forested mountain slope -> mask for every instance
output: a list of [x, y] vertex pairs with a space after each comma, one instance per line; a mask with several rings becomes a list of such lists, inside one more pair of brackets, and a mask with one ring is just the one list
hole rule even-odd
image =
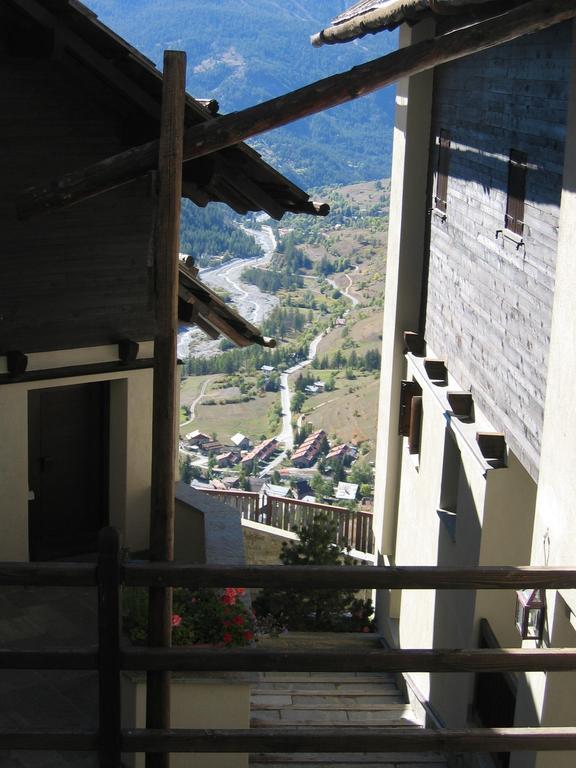
[[[324, 26], [349, 3], [344, 0], [315, 0], [311, 4], [299, 0], [124, 0], [84, 0], [106, 23], [159, 64], [164, 48], [183, 49], [188, 52], [188, 91], [200, 98], [216, 97], [223, 113], [241, 109], [384, 54], [396, 45], [395, 35], [383, 34], [348, 44], [314, 49], [309, 42], [309, 36]], [[326, 183], [331, 185], [387, 177], [389, 169], [393, 102], [392, 88], [350, 104], [342, 106], [258, 138], [252, 142], [265, 158], [305, 188]]]

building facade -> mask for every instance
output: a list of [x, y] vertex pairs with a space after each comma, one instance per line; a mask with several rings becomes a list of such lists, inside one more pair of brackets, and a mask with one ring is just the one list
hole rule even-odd
[[[569, 22], [406, 79], [398, 84], [393, 166], [374, 513], [381, 561], [401, 565], [574, 565], [574, 480], [570, 465], [576, 451], [573, 428], [574, 410], [567, 405], [575, 356], [567, 335], [574, 326], [574, 311], [567, 297], [576, 277], [569, 244], [574, 239], [575, 99], [573, 24]], [[576, 643], [576, 603], [570, 591], [548, 591], [543, 641], [522, 641], [514, 622], [515, 595], [511, 592], [406, 592], [381, 600], [391, 620], [381, 622], [390, 639], [401, 647], [574, 647]], [[451, 727], [485, 726], [574, 725], [575, 675], [534, 673], [518, 675], [412, 675], [414, 687], [441, 721]], [[498, 765], [563, 768], [573, 763], [571, 753], [517, 753], [493, 756]], [[413, 28], [401, 27], [402, 46], [443, 31], [455, 21], [425, 18]]]

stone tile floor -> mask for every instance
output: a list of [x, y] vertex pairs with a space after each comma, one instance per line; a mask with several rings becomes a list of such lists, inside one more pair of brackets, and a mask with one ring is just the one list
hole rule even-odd
[[[97, 640], [96, 618], [96, 589], [72, 588], [2, 587], [0, 591], [0, 647], [22, 650], [95, 645]], [[67, 728], [97, 728], [98, 704], [98, 685], [96, 672], [87, 671], [40, 671], [0, 670], [0, 729]], [[90, 768], [97, 766], [96, 756], [90, 753], [68, 752], [0, 751], [0, 768]]]

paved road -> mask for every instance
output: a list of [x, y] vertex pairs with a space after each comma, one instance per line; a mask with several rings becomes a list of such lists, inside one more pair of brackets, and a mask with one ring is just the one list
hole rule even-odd
[[306, 359], [286, 370], [280, 376], [280, 388], [282, 412], [282, 430], [276, 437], [279, 443], [285, 446], [282, 452], [276, 457], [260, 472], [259, 477], [263, 477], [269, 474], [282, 462], [286, 455], [286, 450], [293, 450], [294, 446], [294, 436], [292, 426], [291, 397], [291, 391], [289, 385], [289, 376], [295, 373], [310, 365], [313, 361], [317, 353], [317, 348], [325, 333], [323, 332], [313, 339], [309, 347], [308, 356]]

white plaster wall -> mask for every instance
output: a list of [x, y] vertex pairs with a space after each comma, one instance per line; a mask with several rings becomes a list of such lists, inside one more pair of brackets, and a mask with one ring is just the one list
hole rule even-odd
[[[0, 385], [0, 561], [28, 560], [28, 393], [32, 390], [102, 381], [111, 381], [111, 419], [110, 520], [120, 531], [124, 545], [136, 550], [146, 548], [148, 539], [151, 451], [152, 369]], [[31, 356], [31, 364], [38, 365], [37, 357], [43, 357], [42, 366], [50, 369], [83, 362], [102, 362], [102, 348], [86, 350], [59, 351], [52, 357], [46, 354]], [[146, 349], [140, 356], [148, 356]]]
[[[251, 685], [249, 680], [243, 680], [241, 674], [225, 673], [219, 677], [209, 673], [206, 677], [178, 674], [172, 675], [171, 696], [171, 728], [215, 729], [248, 729], [250, 718], [250, 695]], [[125, 675], [123, 681], [123, 702], [126, 727], [144, 728], [145, 722], [146, 686], [143, 677]], [[196, 753], [192, 754], [172, 754], [170, 760], [171, 768], [188, 768], [193, 765], [197, 768], [248, 768], [248, 754], [218, 754]], [[126, 755], [126, 764], [136, 768], [144, 768], [144, 755], [139, 754], [135, 757]]]
[[[384, 313], [383, 323], [381, 380], [379, 399], [374, 516], [374, 528], [377, 547], [383, 554], [393, 556], [394, 550], [400, 462], [400, 441], [397, 430], [400, 382], [404, 375], [403, 334], [404, 330], [417, 330], [419, 317], [422, 263], [426, 217], [426, 184], [421, 182], [427, 178], [433, 75], [431, 71], [398, 81], [396, 95], [396, 112], [393, 147]], [[433, 23], [422, 22], [411, 29], [405, 25], [401, 26], [399, 45], [403, 47], [433, 36]]]
[[[574, 342], [576, 331], [576, 261], [574, 257], [574, 243], [576, 239], [576, 89], [576, 49], [573, 37], [570, 103], [564, 169], [564, 185], [561, 202], [555, 286], [541, 455], [531, 560], [533, 565], [569, 566], [576, 567], [576, 409], [572, 403], [576, 378], [576, 346]], [[559, 674], [530, 673], [524, 677], [518, 700], [516, 718], [516, 725], [551, 725], [576, 726], [576, 677], [573, 673]], [[555, 647], [576, 647], [576, 590], [562, 590], [560, 594], [550, 589], [547, 593], [547, 630], [545, 644]], [[571, 768], [574, 764], [574, 753], [514, 754], [511, 768]]]
[[[438, 515], [447, 424], [445, 412], [429, 385], [423, 387], [423, 411], [421, 447], [418, 469], [404, 444], [403, 448], [401, 485], [398, 513], [396, 565], [440, 565], [444, 566], [473, 565], [478, 564], [482, 519], [484, 511], [486, 483], [483, 469], [476, 456], [457, 432], [453, 433], [462, 458], [458, 489], [456, 533], [454, 541]], [[468, 647], [473, 644], [475, 597], [473, 592], [456, 590], [426, 591], [405, 590], [402, 594], [399, 628], [400, 645], [404, 648], [445, 648]], [[464, 726], [470, 694], [470, 676], [420, 673], [412, 675], [415, 683], [443, 720], [453, 727]], [[413, 371], [409, 364], [409, 378]]]

